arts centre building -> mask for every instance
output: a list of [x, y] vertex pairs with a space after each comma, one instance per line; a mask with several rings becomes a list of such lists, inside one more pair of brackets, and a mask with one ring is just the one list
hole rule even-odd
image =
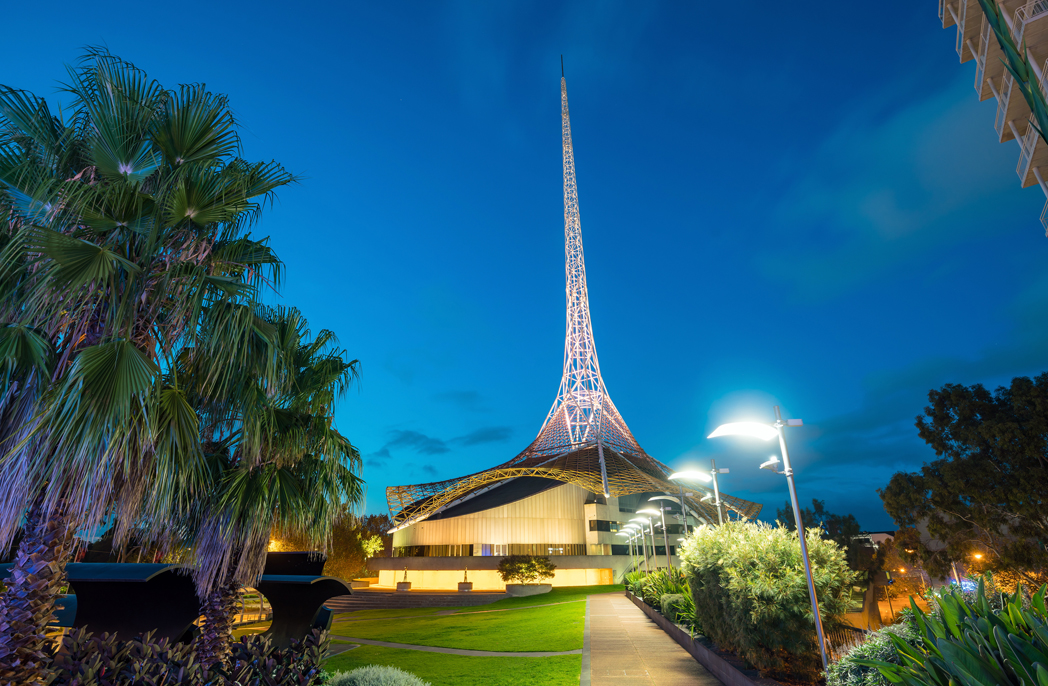
[[[410, 580], [413, 589], [454, 589], [466, 574], [477, 590], [503, 588], [495, 568], [503, 556], [514, 554], [549, 555], [557, 567], [554, 586], [618, 583], [631, 567], [642, 563], [642, 556], [631, 556], [627, 538], [616, 534], [641, 510], [666, 508], [644, 526], [648, 532], [646, 550], [649, 564], [675, 562], [676, 545], [685, 528], [718, 521], [711, 493], [703, 486], [689, 485], [686, 490], [667, 478], [672, 471], [641, 448], [614, 405], [601, 378], [590, 317], [566, 87], [561, 79], [567, 315], [564, 367], [558, 395], [535, 440], [516, 457], [489, 470], [445, 481], [387, 488], [387, 501], [394, 523], [392, 556], [371, 559], [368, 566], [384, 588]], [[719, 494], [728, 516], [751, 518], [760, 513], [761, 505]], [[649, 500], [661, 496], [675, 500]]]

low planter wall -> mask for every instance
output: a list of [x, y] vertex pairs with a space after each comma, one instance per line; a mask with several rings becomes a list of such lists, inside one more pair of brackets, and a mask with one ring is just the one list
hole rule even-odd
[[535, 595], [549, 593], [552, 588], [552, 584], [506, 584], [506, 593], [512, 596], [518, 597]]
[[745, 669], [735, 665], [691, 637], [689, 632], [678, 626], [646, 604], [643, 600], [626, 591], [626, 596], [663, 630], [726, 686], [781, 686], [777, 681], [759, 676], [758, 671]]

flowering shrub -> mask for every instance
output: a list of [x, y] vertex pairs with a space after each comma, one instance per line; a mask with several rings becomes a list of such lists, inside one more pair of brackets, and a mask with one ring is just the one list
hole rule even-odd
[[[695, 618], [703, 633], [723, 649], [733, 651], [758, 669], [815, 681], [822, 669], [806, 578], [797, 533], [780, 526], [735, 521], [715, 527], [700, 526], [683, 544], [680, 553], [695, 605]], [[858, 575], [848, 568], [845, 551], [831, 541], [823, 540], [816, 529], [809, 529], [806, 539], [824, 627], [828, 632], [840, 625], [848, 606], [850, 586]]]

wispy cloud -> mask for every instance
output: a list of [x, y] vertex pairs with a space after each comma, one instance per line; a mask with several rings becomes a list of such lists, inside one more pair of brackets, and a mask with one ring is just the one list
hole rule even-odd
[[452, 442], [465, 446], [470, 446], [488, 443], [504, 442], [510, 438], [512, 431], [509, 427], [501, 426], [478, 429], [468, 434], [452, 439]]
[[958, 79], [948, 87], [911, 102], [884, 117], [873, 102], [859, 108], [827, 135], [781, 202], [772, 210], [771, 225], [778, 237], [774, 251], [761, 258], [762, 267], [771, 277], [793, 282], [804, 295], [819, 297], [835, 294], [942, 245], [1001, 231], [1000, 223], [992, 220], [999, 207], [999, 193], [1017, 185], [1013, 170], [1018, 151], [1015, 144], [998, 144], [992, 128], [993, 109], [975, 101], [968, 78]]

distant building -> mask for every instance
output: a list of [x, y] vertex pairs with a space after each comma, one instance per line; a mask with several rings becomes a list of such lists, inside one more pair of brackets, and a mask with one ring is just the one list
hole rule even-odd
[[[645, 547], [650, 565], [666, 566], [667, 552], [672, 559], [685, 526], [718, 521], [710, 490], [698, 485], [687, 485], [680, 506], [681, 485], [667, 480], [672, 470], [642, 450], [609, 396], [600, 373], [591, 325], [565, 81], [561, 78], [567, 316], [564, 368], [558, 395], [535, 440], [521, 454], [498, 466], [478, 473], [440, 482], [387, 488], [387, 501], [393, 521], [393, 556], [369, 559], [369, 570], [378, 573], [380, 587], [408, 580], [414, 589], [454, 588], [466, 575], [478, 590], [503, 587], [495, 569], [502, 556], [515, 554], [550, 555], [557, 567], [553, 585], [588, 585], [621, 582], [624, 572], [644, 558], [631, 556], [628, 538], [616, 534], [644, 508], [667, 508], [652, 518], [654, 549], [650, 526], [645, 525]], [[739, 517], [756, 517], [762, 505], [721, 494], [722, 506]], [[649, 502], [649, 497], [673, 498]]]
[[[1005, 68], [1004, 57], [996, 37], [985, 17], [978, 0], [939, 0], [939, 16], [944, 28], [956, 27], [956, 49], [961, 62], [976, 60], [975, 89], [980, 101], [994, 97], [998, 101], [994, 126], [999, 142], [1015, 140], [1020, 149], [1016, 171], [1022, 188], [1037, 184], [1048, 198], [1048, 187], [1044, 179], [1048, 176], [1048, 146], [1031, 123], [1031, 113], [1026, 101]], [[1047, 92], [1048, 58], [1048, 3], [1043, 0], [997, 0], [1008, 28], [1018, 47], [1025, 45], [1031, 66], [1042, 90]], [[1048, 236], [1048, 202], [1041, 214], [1041, 221]]]

